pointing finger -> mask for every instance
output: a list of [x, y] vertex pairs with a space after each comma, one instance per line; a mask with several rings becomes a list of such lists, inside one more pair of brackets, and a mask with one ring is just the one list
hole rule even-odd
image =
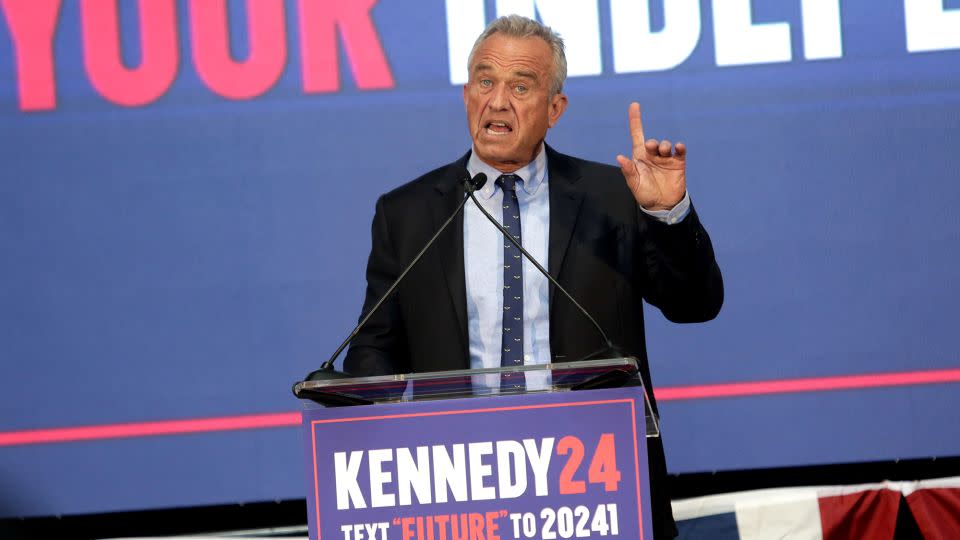
[[636, 102], [632, 102], [629, 107], [629, 124], [633, 145], [634, 158], [636, 158], [644, 145], [645, 138], [643, 129], [640, 105]]

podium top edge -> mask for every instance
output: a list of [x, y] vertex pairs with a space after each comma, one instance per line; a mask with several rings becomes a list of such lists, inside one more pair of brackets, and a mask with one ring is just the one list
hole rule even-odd
[[302, 381], [295, 383], [293, 391], [298, 394], [302, 391], [317, 391], [330, 390], [347, 385], [356, 386], [415, 381], [422, 381], [463, 378], [467, 377], [502, 373], [529, 372], [566, 372], [585, 371], [593, 369], [626, 369], [635, 372], [638, 368], [638, 360], [633, 357], [616, 357], [612, 358], [566, 362], [556, 362], [545, 364], [526, 365], [506, 368], [501, 367], [468, 369], [372, 376], [327, 380]]

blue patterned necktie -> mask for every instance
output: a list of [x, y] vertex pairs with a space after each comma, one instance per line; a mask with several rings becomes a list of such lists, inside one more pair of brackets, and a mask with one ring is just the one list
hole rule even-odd
[[[503, 307], [501, 367], [523, 366], [524, 362], [523, 323], [523, 293], [522, 256], [519, 250], [504, 237], [503, 272]], [[502, 224], [518, 243], [522, 243], [520, 213], [516, 191], [517, 183], [523, 181], [518, 175], [506, 174], [499, 177], [496, 181], [503, 191], [503, 211]], [[501, 390], [520, 391], [525, 390], [525, 375], [521, 372], [501, 374]]]

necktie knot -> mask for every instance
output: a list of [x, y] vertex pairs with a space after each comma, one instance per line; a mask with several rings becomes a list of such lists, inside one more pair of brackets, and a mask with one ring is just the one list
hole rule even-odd
[[518, 175], [512, 174], [503, 174], [496, 181], [501, 187], [505, 192], [512, 192], [516, 190], [516, 185], [518, 182], [522, 182], [522, 180]]

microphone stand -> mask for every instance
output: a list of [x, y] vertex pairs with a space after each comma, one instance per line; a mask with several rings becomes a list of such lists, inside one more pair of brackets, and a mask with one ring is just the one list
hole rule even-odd
[[463, 209], [467, 201], [474, 197], [473, 193], [486, 183], [487, 178], [484, 173], [479, 173], [474, 178], [467, 177], [462, 180], [465, 187], [465, 196], [455, 210], [404, 269], [388, 289], [369, 310], [326, 362], [322, 364], [320, 368], [308, 374], [304, 381], [331, 380], [350, 378], [349, 374], [333, 369], [334, 362], [346, 347], [397, 288], [408, 273], [434, 243], [440, 235]]

